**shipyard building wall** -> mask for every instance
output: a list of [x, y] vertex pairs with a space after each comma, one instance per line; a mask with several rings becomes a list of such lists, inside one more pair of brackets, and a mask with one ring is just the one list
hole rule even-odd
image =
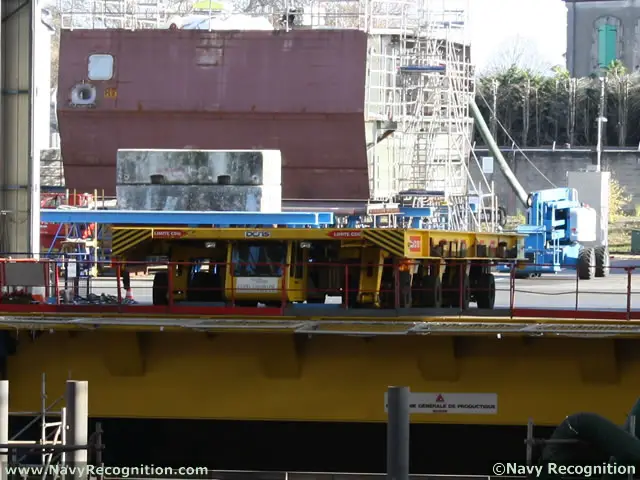
[[[554, 150], [539, 149], [523, 150], [524, 154], [503, 149], [503, 154], [517, 177], [527, 191], [531, 191], [550, 188], [551, 186], [541, 173], [557, 186], [566, 186], [568, 171], [577, 171], [587, 168], [596, 164], [596, 149]], [[619, 149], [614, 151], [602, 152], [602, 169], [612, 172], [612, 176], [621, 184], [632, 197], [629, 208], [634, 208], [636, 204], [640, 204], [640, 151], [632, 149]], [[501, 204], [505, 206], [509, 214], [514, 214], [521, 206], [501, 171], [498, 169], [497, 162], [494, 162], [494, 174], [487, 174], [487, 179], [495, 182], [495, 189]], [[470, 167], [472, 178], [476, 181], [480, 180], [481, 176], [479, 168], [475, 161], [470, 161]], [[486, 149], [476, 149], [476, 154], [479, 158], [490, 155]]]

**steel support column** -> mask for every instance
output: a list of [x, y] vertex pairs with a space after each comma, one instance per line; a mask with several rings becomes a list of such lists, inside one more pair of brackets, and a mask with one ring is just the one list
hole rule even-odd
[[2, 166], [0, 172], [0, 254], [13, 253], [39, 253], [39, 161], [33, 161], [38, 157], [33, 150], [33, 138], [32, 117], [34, 93], [33, 68], [35, 21], [39, 21], [40, 15], [36, 11], [36, 2], [32, 0], [2, 0], [2, 56], [0, 64], [2, 81], [1, 88], [2, 95], [0, 109], [0, 142], [2, 146]]
[[410, 440], [409, 436], [410, 424], [410, 391], [408, 387], [389, 387], [388, 392], [388, 412], [387, 435], [387, 480], [409, 480], [409, 456]]
[[[67, 445], [76, 446], [87, 445], [88, 441], [88, 381], [67, 381], [66, 386], [65, 399], [66, 405], [67, 435], [66, 439]], [[88, 452], [85, 448], [71, 451], [67, 456], [68, 463], [77, 467], [87, 466]], [[86, 479], [86, 469], [80, 468], [75, 471], [73, 476], [74, 480], [82, 480]]]

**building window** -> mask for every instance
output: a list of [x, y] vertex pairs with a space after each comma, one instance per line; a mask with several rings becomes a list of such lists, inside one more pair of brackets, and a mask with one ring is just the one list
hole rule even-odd
[[88, 79], [94, 81], [102, 81], [111, 80], [113, 76], [114, 64], [114, 59], [112, 55], [106, 54], [94, 54], [89, 56], [88, 65]]
[[612, 62], [622, 57], [622, 29], [621, 22], [617, 17], [608, 16], [599, 18], [595, 23], [594, 40], [594, 63], [596, 68], [600, 69], [608, 67]]
[[615, 60], [617, 59], [617, 27], [610, 25], [604, 25], [599, 28], [598, 33], [598, 63], [600, 68], [603, 68], [611, 64]]

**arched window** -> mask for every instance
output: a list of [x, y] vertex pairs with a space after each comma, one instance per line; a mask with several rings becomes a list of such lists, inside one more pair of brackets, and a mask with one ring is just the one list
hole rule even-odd
[[597, 19], [594, 26], [594, 37], [593, 64], [596, 69], [601, 69], [606, 67], [616, 60], [622, 58], [622, 27], [620, 19], [612, 16], [605, 16]]

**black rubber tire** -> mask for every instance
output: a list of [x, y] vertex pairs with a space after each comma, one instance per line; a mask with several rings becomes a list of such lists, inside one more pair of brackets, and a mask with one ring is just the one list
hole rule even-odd
[[451, 276], [445, 271], [443, 279], [441, 280], [442, 286], [442, 294], [441, 307], [446, 308], [453, 307], [453, 298], [457, 289], [458, 281], [456, 275]]
[[596, 265], [596, 260], [595, 253], [593, 248], [583, 248], [579, 253], [577, 266], [578, 272], [578, 276], [580, 280], [589, 280], [594, 277], [595, 273]]
[[493, 274], [483, 274], [478, 280], [476, 287], [475, 297], [477, 302], [478, 309], [493, 309], [495, 305], [496, 291], [495, 278]]
[[212, 292], [205, 290], [209, 288], [210, 278], [210, 273], [201, 271], [194, 274], [187, 291], [187, 301], [200, 302], [207, 301]]
[[443, 301], [442, 283], [439, 277], [432, 276], [424, 277], [424, 290], [423, 295], [424, 303], [425, 307], [430, 308], [441, 308]]
[[153, 305], [168, 305], [168, 272], [159, 272], [154, 275], [152, 289], [152, 295]]
[[595, 248], [595, 257], [596, 261], [595, 276], [599, 278], [607, 277], [610, 272], [610, 260], [609, 251], [607, 246], [600, 246]]
[[451, 307], [460, 309], [461, 310], [468, 310], [470, 301], [470, 297], [469, 278], [467, 274], [462, 277], [462, 286], [463, 294], [460, 295], [460, 275], [453, 275], [451, 278], [450, 291], [451, 291], [449, 300]]

